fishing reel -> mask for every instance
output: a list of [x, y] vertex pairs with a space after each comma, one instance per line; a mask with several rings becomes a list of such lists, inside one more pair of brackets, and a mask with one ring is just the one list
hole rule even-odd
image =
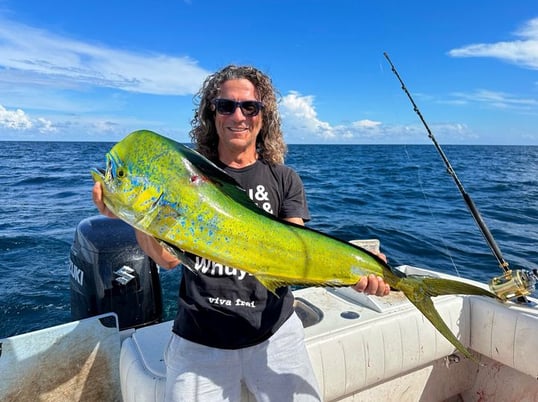
[[493, 278], [489, 283], [490, 289], [500, 298], [505, 301], [512, 299], [526, 296], [533, 292], [538, 281], [538, 269], [531, 270], [507, 270], [503, 275]]

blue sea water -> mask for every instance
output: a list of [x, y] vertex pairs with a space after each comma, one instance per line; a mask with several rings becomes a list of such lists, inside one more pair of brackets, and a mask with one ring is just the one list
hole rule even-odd
[[[312, 218], [308, 226], [342, 239], [379, 238], [391, 265], [407, 264], [424, 267], [483, 281], [500, 274], [500, 269], [433, 145], [290, 145], [287, 163], [298, 171], [304, 182]], [[0, 142], [0, 338], [70, 321], [69, 256], [75, 229], [80, 220], [98, 213], [91, 200], [92, 181], [89, 172], [92, 167], [104, 167], [104, 156], [113, 143]], [[479, 209], [511, 267], [538, 268], [538, 146], [448, 146], [442, 146], [459, 178]], [[180, 271], [161, 272], [166, 320], [174, 315]]]

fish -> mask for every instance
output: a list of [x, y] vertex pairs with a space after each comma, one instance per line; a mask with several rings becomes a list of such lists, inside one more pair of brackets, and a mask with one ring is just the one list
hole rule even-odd
[[390, 265], [375, 254], [361, 247], [308, 227], [284, 221], [256, 206], [241, 186], [223, 170], [191, 148], [152, 131], [140, 130], [131, 133], [114, 145], [106, 155], [106, 169], [93, 169], [91, 173], [94, 181], [102, 184], [104, 203], [115, 215], [135, 228], [156, 238], [172, 251], [176, 250], [183, 264], [194, 269], [184, 252], [204, 257], [221, 264], [243, 270], [253, 275], [271, 292], [282, 286], [311, 286], [338, 287], [355, 285], [363, 276], [371, 274], [382, 277], [391, 289], [401, 291], [451, 344], [467, 358], [476, 359], [451, 331], [438, 313], [431, 298], [439, 295], [458, 294], [476, 295], [497, 298], [495, 294], [486, 289], [462, 281], [419, 275], [408, 275]]

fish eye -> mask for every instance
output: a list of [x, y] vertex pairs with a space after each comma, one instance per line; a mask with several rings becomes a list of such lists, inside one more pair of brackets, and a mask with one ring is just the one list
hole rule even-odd
[[121, 168], [117, 170], [117, 176], [118, 178], [122, 178], [125, 177], [125, 172], [123, 168]]

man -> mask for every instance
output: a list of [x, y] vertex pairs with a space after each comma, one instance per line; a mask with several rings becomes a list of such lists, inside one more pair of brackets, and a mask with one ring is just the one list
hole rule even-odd
[[[173, 333], [165, 355], [167, 369], [166, 400], [239, 401], [241, 393], [241, 383], [245, 384], [258, 401], [320, 401], [321, 397], [306, 349], [302, 324], [293, 309], [293, 295], [288, 287], [279, 288], [276, 295], [270, 292], [253, 276], [232, 267], [225, 267], [203, 258], [190, 255], [196, 263], [196, 273], [184, 269], [181, 282], [177, 316], [174, 322]], [[208, 77], [199, 92], [200, 103], [192, 122], [191, 138], [201, 153], [222, 168], [240, 184], [258, 206], [284, 220], [302, 225], [310, 218], [301, 179], [293, 170], [283, 164], [286, 147], [283, 140], [275, 92], [269, 77], [253, 67], [231, 65]], [[153, 237], [136, 230], [137, 239], [142, 249], [162, 267], [173, 268], [181, 262], [162, 248]], [[362, 278], [355, 289], [382, 296], [389, 293], [389, 286], [379, 277]], [[102, 214], [112, 216], [103, 203], [101, 187], [97, 183], [93, 191], [94, 201]]]

